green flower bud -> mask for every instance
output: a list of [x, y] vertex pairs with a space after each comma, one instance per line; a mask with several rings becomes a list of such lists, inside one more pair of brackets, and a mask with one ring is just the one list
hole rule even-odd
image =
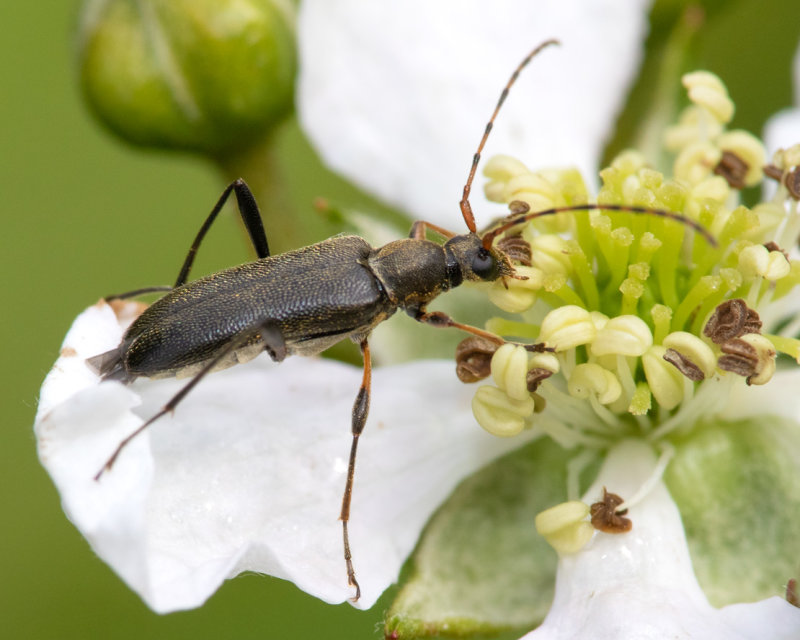
[[218, 155], [259, 142], [291, 109], [296, 65], [294, 18], [286, 4], [267, 0], [90, 0], [84, 5], [79, 38], [79, 60], [82, 89], [93, 112], [115, 133], [133, 144], [196, 151]]

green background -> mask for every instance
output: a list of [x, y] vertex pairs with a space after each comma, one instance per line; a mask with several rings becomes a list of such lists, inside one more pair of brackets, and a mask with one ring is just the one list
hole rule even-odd
[[[330, 607], [275, 579], [250, 575], [228, 582], [202, 609], [163, 616], [154, 615], [92, 552], [61, 511], [57, 493], [37, 460], [31, 428], [41, 381], [57, 356], [61, 340], [76, 314], [104, 294], [151, 284], [169, 283], [175, 277], [186, 245], [223, 187], [223, 180], [210, 164], [192, 157], [135, 150], [112, 138], [91, 120], [77, 93], [73, 38], [77, 11], [76, 1], [23, 3], [7, 1], [0, 6], [0, 132], [2, 302], [3, 421], [0, 442], [0, 634], [10, 638], [306, 638], [375, 637], [389, 599], [385, 596], [371, 612], [357, 612], [347, 605]], [[738, 108], [734, 124], [758, 132], [767, 115], [791, 104], [790, 63], [800, 35], [800, 5], [794, 0], [728, 2], [699, 33], [695, 62], [722, 75]], [[284, 196], [299, 210], [310, 210], [313, 198], [320, 195], [363, 206], [365, 199], [323, 171], [291, 122], [279, 135], [278, 148], [287, 182]], [[207, 271], [241, 261], [246, 249], [231, 216], [214, 230], [213, 239], [201, 254], [200, 271]]]

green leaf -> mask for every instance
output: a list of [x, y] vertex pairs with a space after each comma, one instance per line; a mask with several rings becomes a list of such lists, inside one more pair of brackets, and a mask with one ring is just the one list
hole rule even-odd
[[687, 440], [677, 445], [677, 452], [666, 473], [665, 480], [681, 511], [696, 575], [712, 606], [759, 600], [772, 596], [783, 596], [787, 580], [798, 575], [800, 566], [800, 424], [780, 418], [766, 417], [729, 424], [718, 424], [696, 429]]
[[566, 466], [571, 455], [548, 439], [531, 444], [501, 459], [465, 481], [429, 523], [413, 559], [412, 575], [402, 588], [387, 616], [386, 637], [395, 639], [434, 636], [462, 637], [480, 633], [496, 633], [510, 629], [526, 630], [539, 624], [548, 611], [553, 595], [557, 557], [555, 551], [535, 532], [534, 519], [537, 513], [566, 499]]

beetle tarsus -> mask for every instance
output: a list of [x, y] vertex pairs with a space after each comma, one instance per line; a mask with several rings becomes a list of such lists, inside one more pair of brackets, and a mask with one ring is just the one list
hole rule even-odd
[[442, 311], [427, 312], [421, 307], [413, 316], [418, 321], [435, 327], [444, 328], [452, 327], [484, 338], [501, 345], [505, 343], [504, 339], [490, 332], [472, 326], [457, 322]]

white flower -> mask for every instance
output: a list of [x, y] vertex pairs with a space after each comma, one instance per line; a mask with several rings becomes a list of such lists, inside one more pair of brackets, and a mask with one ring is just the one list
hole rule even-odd
[[[157, 612], [200, 606], [226, 578], [251, 569], [282, 577], [326, 601], [340, 603], [353, 595], [345, 574], [338, 517], [350, 442], [350, 412], [361, 375], [360, 369], [320, 359], [292, 358], [277, 366], [264, 357], [205, 378], [171, 416], [165, 416], [127, 447], [112, 469], [97, 482], [92, 479], [119, 442], [172, 397], [186, 382], [137, 380], [130, 388], [111, 382], [100, 384], [83, 361], [117, 345], [134, 306], [111, 307], [101, 303], [81, 314], [63, 344], [62, 355], [43, 386], [36, 428], [41, 458], [61, 492], [65, 510], [99, 555]], [[484, 154], [514, 153], [532, 167], [577, 165], [585, 176], [595, 176], [601, 148], [638, 64], [648, 2], [476, 2], [384, 4], [306, 0], [300, 11], [301, 70], [299, 111], [305, 128], [325, 160], [350, 179], [413, 215], [461, 232], [463, 225], [457, 204], [478, 139], [510, 70], [538, 42], [556, 36], [563, 44], [538, 58], [514, 89]], [[428, 361], [375, 369], [370, 417], [360, 447], [350, 529], [355, 568], [363, 592], [357, 607], [368, 608], [396, 578], [428, 518], [462, 479], [511, 449], [544, 433], [530, 428], [515, 438], [493, 438], [477, 427], [469, 407], [473, 390], [454, 379], [452, 362]], [[596, 534], [592, 543], [576, 555], [560, 557], [554, 606], [532, 638], [718, 638], [795, 637], [800, 630], [800, 611], [778, 599], [714, 609], [695, 578], [678, 507], [685, 508], [686, 494], [656, 479], [653, 489], [630, 510], [634, 532], [623, 535]], [[618, 493], [633, 494], [653, 471], [652, 453], [641, 443], [626, 441], [612, 449], [586, 499], [594, 499], [603, 484]], [[776, 394], [787, 421], [796, 426], [800, 409], [782, 385], [795, 381], [779, 372], [758, 394]], [[749, 388], [736, 417], [761, 418], [766, 407]], [[484, 200], [477, 183], [472, 200], [479, 226], [499, 212]], [[567, 421], [549, 420], [550, 436], [567, 440]], [[568, 397], [556, 416], [585, 415]], [[621, 363], [614, 354], [602, 354], [604, 376]], [[622, 378], [617, 384], [627, 394], [634, 380]], [[547, 294], [557, 291], [552, 279], [543, 285]]]
[[[102, 301], [79, 316], [65, 339], [62, 354], [44, 383], [35, 427], [40, 458], [59, 488], [66, 513], [98, 553], [155, 611], [164, 612], [199, 606], [228, 578], [248, 569], [291, 580], [301, 588], [330, 603], [341, 602], [353, 596], [345, 575], [339, 514], [350, 443], [349, 420], [361, 373], [357, 368], [328, 360], [295, 357], [275, 366], [264, 354], [252, 362], [213, 374], [177, 410], [132, 441], [110, 471], [93, 480], [119, 442], [174, 395], [186, 381], [138, 381], [127, 388], [113, 381], [101, 384], [84, 360], [116, 346], [137, 305], [128, 303], [121, 307], [121, 319]], [[474, 425], [470, 409], [471, 390], [455, 379], [452, 362], [419, 362], [375, 370], [369, 427], [363, 438], [352, 510], [351, 543], [363, 595], [356, 605], [367, 609], [394, 580], [430, 514], [448, 496], [460, 479], [521, 442], [495, 439]]]
[[800, 46], [798, 46], [793, 62], [794, 100], [794, 107], [782, 111], [772, 117], [765, 126], [764, 139], [769, 157], [780, 149], [800, 141]]
[[[460, 232], [464, 227], [457, 205], [477, 143], [502, 88], [514, 67], [537, 44], [551, 38], [559, 39], [562, 46], [545, 51], [525, 71], [524, 80], [516, 84], [487, 145], [485, 158], [499, 152], [520, 157], [531, 167], [576, 166], [584, 176], [595, 177], [602, 148], [637, 70], [647, 29], [646, 14], [650, 0], [606, 0], [590, 2], [577, 0], [425, 2], [421, 0], [390, 4], [347, 0], [331, 3], [324, 0], [306, 0], [300, 10], [301, 70], [298, 107], [301, 121], [323, 159], [335, 170], [416, 218], [428, 220]], [[472, 203], [481, 227], [500, 212], [481, 196], [482, 187], [476, 184]]]
[[[525, 636], [525, 640], [562, 640], [582, 638], [597, 640], [651, 640], [671, 638], [693, 638], [707, 640], [762, 640], [792, 640], [800, 630], [800, 610], [777, 597], [752, 604], [736, 604], [717, 609], [712, 607], [695, 577], [679, 511], [663, 483], [659, 481], [643, 500], [629, 509], [627, 516], [634, 524], [630, 533], [619, 535], [597, 532], [593, 540], [580, 552], [560, 557], [555, 596], [550, 612], [540, 627]], [[594, 483], [584, 496], [585, 503], [599, 500], [604, 487], [614, 487], [614, 492], [632, 496], [650, 476], [656, 463], [652, 450], [642, 442], [631, 440], [622, 442], [610, 451]]]
[[[185, 383], [141, 380], [127, 388], [115, 383], [100, 384], [83, 361], [118, 344], [123, 328], [107, 305], [99, 304], [81, 315], [66, 338], [61, 357], [43, 386], [36, 426], [40, 456], [60, 490], [66, 512], [96, 550], [153, 609], [163, 612], [200, 605], [227, 578], [249, 569], [283, 577], [330, 603], [353, 597], [345, 575], [338, 518], [350, 438], [350, 412], [361, 374], [357, 368], [325, 360], [293, 358], [276, 367], [266, 357], [207, 377], [177, 410], [135, 439], [98, 483], [92, 479], [121, 439], [159, 409]], [[462, 229], [457, 203], [477, 141], [508, 73], [532, 46], [549, 37], [561, 37], [565, 45], [538, 62], [516, 91], [490, 144], [495, 148], [536, 149], [538, 162], [577, 163], [590, 174], [636, 67], [645, 30], [645, 1], [625, 3], [502, 2], [491, 6], [475, 2], [381, 4], [309, 0], [302, 5], [299, 25], [302, 59], [299, 106], [307, 130], [329, 162], [411, 213]], [[350, 529], [354, 561], [363, 596], [356, 606], [368, 608], [395, 579], [426, 521], [461, 478], [525, 440], [501, 441], [487, 435], [476, 425], [469, 409], [471, 390], [455, 380], [452, 362], [420, 362], [375, 371], [370, 416], [360, 449]]]

